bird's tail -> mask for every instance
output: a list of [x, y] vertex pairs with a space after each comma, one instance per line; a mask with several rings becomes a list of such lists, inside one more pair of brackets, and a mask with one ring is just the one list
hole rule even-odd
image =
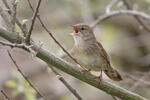
[[122, 76], [121, 75], [116, 69], [112, 68], [111, 69], [105, 70], [104, 71], [105, 74], [111, 79], [115, 81], [119, 81], [123, 80]]

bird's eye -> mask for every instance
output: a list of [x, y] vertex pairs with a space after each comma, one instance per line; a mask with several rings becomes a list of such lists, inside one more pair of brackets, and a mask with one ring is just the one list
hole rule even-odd
[[81, 28], [81, 30], [85, 30], [85, 28]]

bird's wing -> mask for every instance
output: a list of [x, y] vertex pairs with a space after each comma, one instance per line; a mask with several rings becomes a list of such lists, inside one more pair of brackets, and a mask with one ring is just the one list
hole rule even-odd
[[110, 65], [110, 60], [108, 55], [105, 50], [101, 44], [102, 43], [97, 42], [98, 45], [100, 49], [100, 53], [108, 64]]

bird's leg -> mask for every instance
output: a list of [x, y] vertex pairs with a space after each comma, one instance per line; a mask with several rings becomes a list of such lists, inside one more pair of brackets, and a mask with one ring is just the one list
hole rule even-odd
[[83, 66], [82, 65], [78, 65], [83, 71], [90, 72], [91, 70], [92, 69], [87, 69]]
[[98, 86], [101, 84], [102, 80], [102, 69], [100, 72], [100, 76], [98, 76], [99, 82], [98, 81]]

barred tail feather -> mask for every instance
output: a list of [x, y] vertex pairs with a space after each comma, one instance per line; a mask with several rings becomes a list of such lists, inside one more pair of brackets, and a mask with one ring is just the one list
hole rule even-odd
[[121, 75], [117, 70], [113, 69], [109, 70], [104, 70], [104, 73], [111, 79], [115, 81], [119, 81], [123, 80], [122, 76]]

